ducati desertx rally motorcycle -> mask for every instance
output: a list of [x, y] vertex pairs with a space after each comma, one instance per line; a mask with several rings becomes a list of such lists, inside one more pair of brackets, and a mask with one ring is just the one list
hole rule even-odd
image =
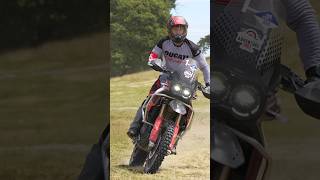
[[205, 97], [210, 98], [210, 90], [201, 85], [197, 80], [196, 73], [197, 66], [194, 60], [189, 58], [186, 62], [179, 65], [180, 72], [172, 72], [165, 70], [161, 64], [161, 59], [159, 59], [152, 61], [153, 65], [160, 71], [168, 75], [167, 85], [160, 88], [154, 93], [146, 98], [142, 106], [142, 110], [143, 124], [140, 130], [139, 136], [134, 141], [134, 146], [130, 161], [129, 166], [144, 166], [144, 173], [156, 173], [165, 157], [166, 155], [175, 154], [175, 149], [177, 142], [190, 127], [193, 118], [194, 112], [190, 101], [195, 98], [196, 89], [201, 90]]
[[211, 65], [213, 68], [211, 82], [212, 87], [211, 112], [211, 176], [216, 180], [266, 180], [270, 169], [271, 159], [265, 148], [266, 146], [261, 124], [266, 118], [285, 120], [283, 116], [279, 114], [279, 107], [274, 94], [280, 88], [293, 94], [299, 107], [307, 114], [317, 119], [320, 119], [320, 81], [315, 81], [307, 83], [287, 67], [280, 63], [281, 53], [282, 34], [279, 10], [275, 9], [282, 6], [276, 3], [281, 1], [263, 0], [233, 0], [216, 20], [214, 26], [213, 34], [214, 42], [214, 59]]

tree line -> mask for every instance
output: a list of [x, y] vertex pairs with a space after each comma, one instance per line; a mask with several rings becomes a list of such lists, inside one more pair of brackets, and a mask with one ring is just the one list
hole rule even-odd
[[170, 10], [175, 7], [175, 0], [147, 0], [143, 1], [135, 0], [110, 0], [110, 13], [111, 22], [110, 20], [111, 40], [111, 75], [116, 76], [126, 74], [143, 70], [147, 68], [146, 61], [153, 46], [163, 37], [167, 34], [166, 25], [167, 21], [170, 16]]
[[108, 17], [108, 3], [104, 0], [12, 0], [8, 1], [0, 1], [0, 21], [1, 25], [0, 32], [0, 49], [16, 48], [18, 47], [31, 46], [53, 39], [74, 37], [84, 33], [88, 33], [100, 31], [106, 31], [109, 18]]

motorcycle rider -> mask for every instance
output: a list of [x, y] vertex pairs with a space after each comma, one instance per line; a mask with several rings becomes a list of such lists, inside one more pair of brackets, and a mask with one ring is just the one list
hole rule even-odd
[[[168, 70], [174, 71], [178, 64], [185, 63], [189, 63], [184, 59], [191, 58], [196, 60], [198, 66], [202, 72], [204, 77], [206, 88], [210, 88], [210, 71], [209, 66], [206, 61], [198, 46], [190, 40], [186, 38], [187, 34], [188, 24], [184, 17], [180, 16], [171, 16], [167, 22], [167, 26], [168, 36], [161, 39], [153, 49], [149, 56], [148, 65], [155, 70], [160, 71], [152, 65], [152, 61], [159, 58], [164, 57], [165, 63]], [[141, 105], [127, 132], [128, 136], [133, 139], [137, 136], [141, 126], [142, 122], [142, 116], [141, 111], [142, 107]], [[152, 86], [150, 90], [149, 95], [153, 93], [161, 87], [166, 85], [167, 74], [161, 73], [159, 77]]]

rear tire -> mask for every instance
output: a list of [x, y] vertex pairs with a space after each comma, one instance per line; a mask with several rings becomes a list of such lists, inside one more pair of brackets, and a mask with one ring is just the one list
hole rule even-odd
[[168, 122], [166, 130], [158, 139], [154, 148], [149, 152], [149, 156], [147, 158], [144, 170], [145, 173], [156, 173], [161, 165], [164, 158], [167, 154], [171, 140], [173, 136], [174, 132], [175, 123], [171, 121], [166, 121]]

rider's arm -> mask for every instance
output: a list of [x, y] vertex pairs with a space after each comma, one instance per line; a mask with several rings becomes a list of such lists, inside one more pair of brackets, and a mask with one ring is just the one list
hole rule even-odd
[[210, 68], [203, 54], [201, 53], [198, 54], [198, 55], [193, 58], [198, 62], [199, 68], [202, 72], [204, 77], [204, 80], [207, 86], [208, 85], [210, 84]]
[[191, 41], [190, 40], [186, 40], [186, 42], [190, 49], [192, 53], [193, 57], [193, 59], [195, 59], [200, 70], [202, 71], [204, 79], [206, 86], [209, 86], [210, 84], [210, 68], [207, 62], [198, 45], [197, 45]]
[[149, 63], [151, 62], [156, 59], [157, 59], [161, 58], [162, 54], [162, 45], [164, 41], [168, 39], [168, 37], [164, 37], [166, 38], [162, 38], [156, 45], [151, 52], [149, 56], [148, 63], [149, 66], [153, 66]]
[[162, 49], [157, 46], [159, 45], [156, 45], [151, 52], [149, 56], [148, 62], [150, 62], [161, 57], [162, 51]]
[[311, 68], [315, 66], [320, 64], [320, 29], [315, 13], [308, 0], [285, 0], [285, 3], [287, 11], [287, 24], [292, 30], [296, 32], [299, 45], [300, 49], [300, 55], [303, 62], [305, 71], [307, 71]]

